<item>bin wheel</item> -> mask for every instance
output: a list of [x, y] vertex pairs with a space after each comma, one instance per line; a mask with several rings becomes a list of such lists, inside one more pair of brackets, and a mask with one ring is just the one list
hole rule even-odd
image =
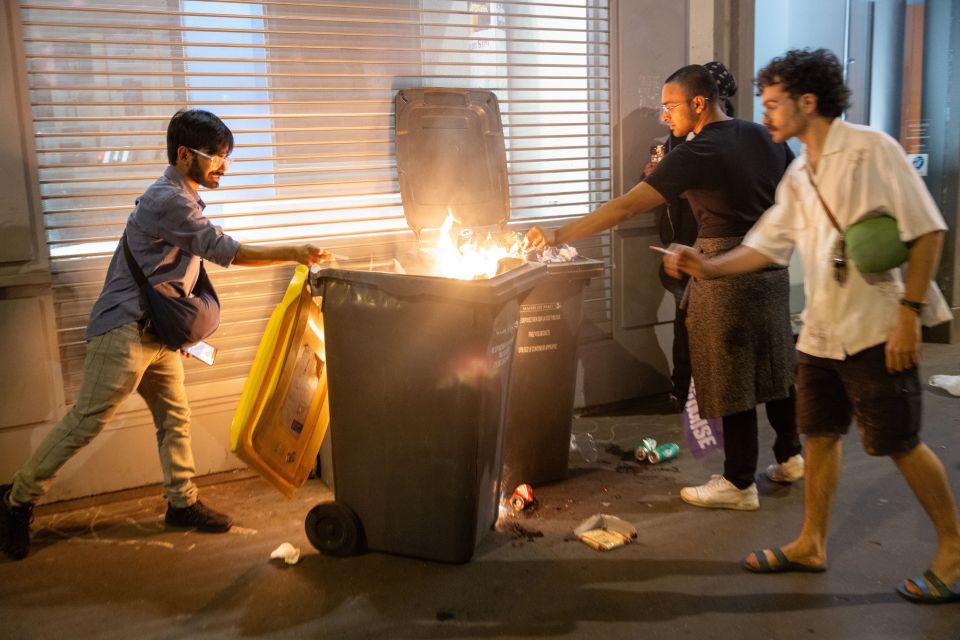
[[318, 504], [309, 511], [305, 520], [305, 532], [312, 545], [323, 554], [332, 556], [341, 557], [354, 554], [358, 548], [360, 533], [360, 523], [358, 517], [349, 507], [336, 502]]

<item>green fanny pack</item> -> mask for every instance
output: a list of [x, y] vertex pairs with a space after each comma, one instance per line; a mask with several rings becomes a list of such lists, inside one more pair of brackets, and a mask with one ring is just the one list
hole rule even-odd
[[861, 273], [880, 273], [898, 267], [908, 259], [909, 247], [901, 240], [895, 218], [884, 213], [876, 212], [881, 214], [869, 217], [846, 227], [843, 238], [847, 254]]
[[850, 258], [860, 272], [865, 274], [880, 273], [898, 267], [906, 261], [909, 255], [909, 247], [901, 240], [896, 220], [886, 212], [879, 209], [870, 211], [860, 220], [842, 229], [833, 213], [821, 194], [813, 177], [808, 163], [805, 168], [810, 181], [826, 214], [841, 237], [834, 262], [843, 272], [846, 258]]

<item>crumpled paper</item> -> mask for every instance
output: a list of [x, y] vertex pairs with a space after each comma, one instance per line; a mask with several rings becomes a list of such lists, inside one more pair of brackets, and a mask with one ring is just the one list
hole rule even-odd
[[536, 259], [542, 263], [548, 263], [569, 262], [574, 260], [578, 255], [577, 249], [571, 245], [562, 244], [555, 246], [548, 246], [543, 249], [541, 254]]
[[270, 559], [282, 559], [287, 565], [293, 565], [298, 563], [300, 556], [300, 549], [287, 542], [284, 542], [273, 551], [270, 553]]
[[934, 375], [929, 378], [928, 383], [932, 386], [944, 389], [954, 396], [960, 396], [960, 375], [955, 376], [945, 375]]

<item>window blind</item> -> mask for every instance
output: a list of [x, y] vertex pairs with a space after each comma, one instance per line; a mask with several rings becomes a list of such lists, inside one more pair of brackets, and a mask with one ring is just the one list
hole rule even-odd
[[[38, 163], [43, 220], [51, 261], [59, 341], [68, 402], [74, 399], [82, 371], [85, 323], [134, 200], [166, 167], [165, 128], [172, 113], [185, 106], [211, 110], [235, 132], [234, 160], [219, 190], [202, 190], [207, 216], [243, 243], [312, 241], [355, 258], [380, 259], [415, 241], [403, 218], [394, 154], [393, 98], [398, 89], [425, 85], [493, 89], [500, 101], [507, 147], [512, 227], [523, 228], [586, 213], [611, 197], [608, 0], [566, 0], [501, 2], [446, 0], [360, 0], [353, 2], [182, 0], [19, 0]], [[289, 280], [290, 267], [211, 269], [223, 306], [216, 368], [188, 362], [190, 384], [246, 377], [267, 318]], [[585, 318], [606, 334], [611, 333], [610, 239], [605, 235], [577, 244], [582, 254], [606, 261], [608, 269], [586, 291]]]

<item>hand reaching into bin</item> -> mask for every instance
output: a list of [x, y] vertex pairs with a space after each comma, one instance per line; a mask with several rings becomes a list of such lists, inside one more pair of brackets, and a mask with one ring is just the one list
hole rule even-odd
[[524, 250], [534, 249], [541, 250], [546, 247], [557, 244], [555, 231], [551, 230], [545, 230], [538, 226], [534, 226], [525, 234], [524, 241]]

